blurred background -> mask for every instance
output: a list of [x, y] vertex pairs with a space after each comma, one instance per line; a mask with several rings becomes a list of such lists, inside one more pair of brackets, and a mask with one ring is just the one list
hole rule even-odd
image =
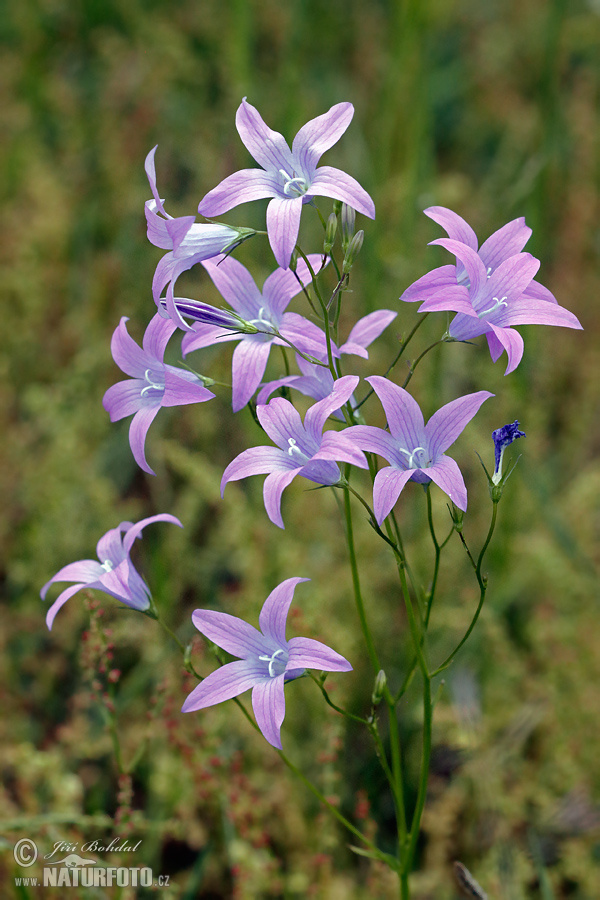
[[[263, 443], [247, 409], [233, 419], [225, 392], [209, 405], [162, 411], [150, 430], [146, 453], [158, 477], [141, 473], [130, 456], [127, 421], [111, 426], [100, 402], [105, 390], [122, 376], [110, 357], [110, 337], [123, 314], [138, 341], [154, 311], [150, 285], [161, 251], [147, 243], [143, 205], [150, 196], [142, 162], [155, 143], [159, 190], [172, 216], [193, 214], [201, 197], [231, 171], [253, 164], [234, 128], [235, 111], [244, 95], [289, 141], [303, 123], [345, 99], [357, 109], [349, 131], [323, 161], [352, 173], [374, 197], [376, 207], [345, 303], [346, 323], [377, 307], [399, 309], [399, 317], [356, 372], [382, 372], [417, 315], [397, 298], [414, 279], [450, 259], [427, 243], [443, 233], [421, 211], [434, 203], [460, 212], [483, 239], [507, 221], [522, 214], [534, 231], [527, 248], [542, 261], [539, 279], [580, 318], [584, 332], [524, 326], [525, 356], [519, 370], [504, 379], [504, 359], [492, 366], [486, 346], [448, 345], [424, 360], [410, 386], [427, 415], [458, 394], [485, 388], [495, 393], [455, 447], [469, 487], [468, 541], [479, 547], [491, 513], [487, 487], [473, 448], [492, 464], [491, 430], [517, 418], [528, 437], [514, 448], [524, 454], [501, 503], [497, 537], [486, 564], [491, 586], [478, 629], [448, 674], [436, 710], [433, 768], [414, 885], [415, 898], [456, 899], [451, 862], [460, 858], [494, 899], [597, 898], [600, 884], [600, 769], [597, 762], [600, 659], [598, 580], [600, 513], [599, 121], [600, 3], [574, 0], [404, 0], [259, 0], [22, 0], [1, 5], [0, 247], [4, 301], [0, 391], [1, 581], [3, 597], [1, 871], [3, 897], [45, 897], [42, 889], [15, 887], [12, 845], [24, 836], [49, 849], [58, 841], [142, 840], [133, 860], [171, 878], [163, 898], [396, 897], [395, 885], [377, 865], [352, 854], [342, 833], [231, 704], [184, 717], [178, 711], [192, 685], [173, 646], [153, 623], [101, 595], [69, 601], [48, 634], [38, 590], [65, 563], [93, 556], [98, 537], [121, 521], [169, 511], [184, 521], [184, 531], [160, 524], [148, 529], [135, 557], [170, 625], [185, 643], [192, 638], [191, 611], [202, 605], [253, 620], [274, 583], [295, 574], [313, 579], [298, 588], [288, 631], [320, 638], [351, 659], [356, 672], [330, 679], [335, 700], [364, 715], [372, 687], [355, 620], [341, 521], [329, 495], [294, 484], [284, 498], [285, 533], [270, 524], [261, 505], [261, 478], [228, 486], [223, 502], [217, 489], [224, 466], [245, 446]], [[390, 850], [394, 839], [391, 807], [370, 745], [323, 704], [313, 683], [304, 680], [288, 687], [284, 748], [343, 810]], [[404, 622], [391, 561], [358, 511], [356, 525], [368, 610], [396, 685], [406, 671]], [[478, 597], [458, 541], [449, 545], [432, 629], [432, 657], [441, 659], [459, 639]], [[399, 507], [400, 525], [424, 583], [431, 567], [420, 494], [410, 486]], [[401, 708], [409, 796], [414, 787], [420, 749], [418, 690]], [[261, 280], [273, 265], [267, 242], [257, 237], [237, 253]], [[219, 302], [207, 276], [195, 269], [180, 281], [190, 297]], [[194, 361], [201, 370], [228, 380], [229, 352], [209, 350]], [[222, 216], [229, 223], [262, 227], [265, 203], [257, 203]], [[196, 639], [194, 665], [207, 674], [215, 662]], [[441, 333], [431, 316], [419, 334], [420, 350]], [[84, 896], [144, 896], [118, 887]], [[316, 251], [309, 222], [303, 223], [303, 246]], [[435, 512], [442, 531], [447, 513], [440, 494]], [[100, 856], [118, 865], [123, 853]]]

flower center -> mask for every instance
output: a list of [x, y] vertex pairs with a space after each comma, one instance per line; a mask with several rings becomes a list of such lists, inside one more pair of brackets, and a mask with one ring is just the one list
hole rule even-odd
[[506, 296], [500, 299], [496, 297], [492, 298], [494, 302], [492, 306], [488, 307], [488, 308], [477, 313], [477, 314], [480, 319], [493, 313], [498, 309], [503, 307], [507, 307], [507, 298]]
[[114, 566], [110, 559], [106, 559], [102, 564], [102, 568], [107, 573], [113, 570]]
[[147, 384], [142, 388], [140, 393], [142, 397], [147, 394], [153, 391], [158, 392], [162, 394], [164, 391], [164, 384], [165, 383], [161, 384], [153, 380], [153, 372], [149, 368], [145, 372], [144, 378]]
[[249, 320], [249, 323], [257, 327], [263, 334], [266, 328], [269, 334], [276, 330], [276, 326], [264, 306], [259, 308], [257, 317]]
[[411, 451], [403, 448], [399, 448], [401, 453], [405, 454], [407, 457], [407, 468], [414, 469], [427, 467], [431, 461], [427, 459], [425, 448], [419, 446]]
[[294, 175], [290, 177], [283, 169], [279, 169], [280, 173], [283, 177], [284, 180], [283, 191], [286, 196], [303, 196], [307, 191], [309, 186], [307, 180], [303, 177]]
[[[265, 655], [259, 656], [259, 660], [268, 662], [268, 673], [270, 677], [277, 677], [285, 672], [288, 660], [288, 654], [282, 647], [273, 652], [271, 656]], [[286, 658], [279, 659], [280, 656], [284, 656]]]
[[297, 446], [297, 441], [293, 438], [288, 438], [288, 455], [291, 457], [296, 457], [298, 461], [302, 461], [303, 464], [309, 461], [309, 457]]

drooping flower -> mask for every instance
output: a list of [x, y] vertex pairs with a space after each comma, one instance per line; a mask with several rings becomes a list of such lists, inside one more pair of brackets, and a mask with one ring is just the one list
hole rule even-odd
[[466, 222], [448, 210], [437, 209], [436, 221], [441, 221], [449, 232], [457, 234], [461, 239], [441, 238], [430, 243], [442, 246], [456, 256], [458, 265], [438, 268], [413, 284], [399, 299], [411, 302], [420, 300], [419, 312], [449, 310], [457, 312], [448, 329], [449, 338], [464, 342], [485, 333], [493, 362], [506, 350], [508, 361], [505, 374], [512, 372], [521, 361], [524, 347], [523, 338], [512, 326], [526, 324], [547, 324], [578, 329], [582, 327], [575, 315], [558, 304], [553, 295], [533, 279], [541, 263], [530, 254], [518, 252], [531, 233], [521, 218], [513, 221], [490, 237], [478, 252], [476, 237]]
[[169, 339], [176, 329], [176, 324], [157, 313], [150, 322], [144, 335], [142, 349], [129, 335], [126, 327], [127, 317], [122, 317], [111, 339], [111, 350], [115, 362], [130, 378], [112, 385], [103, 396], [103, 405], [113, 422], [133, 414], [129, 435], [131, 450], [138, 465], [149, 474], [155, 474], [146, 461], [145, 452], [145, 441], [148, 429], [161, 407], [176, 406], [204, 402], [216, 396], [205, 387], [194, 373], [164, 363], [164, 352]]
[[[207, 260], [203, 264], [222, 296], [231, 306], [237, 316], [259, 329], [258, 333], [245, 333], [239, 328], [235, 331], [225, 329], [218, 323], [203, 322], [183, 338], [182, 349], [184, 354], [224, 341], [235, 340], [239, 342], [233, 353], [232, 366], [232, 402], [234, 413], [244, 407], [256, 391], [265, 371], [271, 348], [274, 344], [286, 347], [286, 342], [278, 338], [279, 333], [303, 352], [320, 356], [325, 345], [325, 336], [317, 326], [297, 313], [286, 312], [289, 302], [311, 279], [310, 271], [304, 260], [299, 260], [296, 270], [277, 268], [266, 280], [261, 292], [246, 267], [232, 257], [219, 257], [214, 260]], [[315, 254], [308, 257], [313, 270], [319, 270], [322, 258]], [[183, 314], [190, 313], [193, 308], [180, 306], [180, 300], [175, 303]]]
[[[330, 394], [333, 389], [334, 379], [329, 369], [310, 362], [297, 355], [296, 360], [301, 374], [287, 376], [268, 382], [262, 386], [257, 398], [259, 404], [265, 404], [276, 389], [282, 387], [290, 387], [317, 400], [323, 399]], [[396, 316], [396, 312], [389, 310], [377, 310], [363, 317], [354, 325], [346, 342], [338, 348], [332, 341], [332, 354], [337, 358], [344, 354], [355, 355], [368, 358], [367, 347], [377, 338]], [[325, 343], [321, 352], [315, 355], [323, 361], [327, 358]], [[332, 413], [333, 417], [344, 420], [340, 409]], [[352, 397], [349, 402], [353, 404]]]
[[156, 269], [152, 287], [154, 300], [157, 304], [163, 290], [168, 284], [172, 293], [177, 277], [199, 262], [230, 250], [254, 234], [254, 230], [218, 224], [204, 224], [195, 222], [195, 216], [173, 217], [166, 212], [156, 186], [155, 155], [157, 146], [146, 156], [145, 169], [153, 196], [145, 205], [148, 239], [156, 246], [170, 251], [163, 256]]
[[484, 401], [493, 396], [489, 391], [481, 391], [466, 395], [448, 403], [433, 414], [426, 425], [419, 406], [407, 391], [382, 376], [372, 376], [367, 379], [380, 399], [386, 415], [389, 431], [376, 427], [359, 425], [348, 428], [344, 433], [361, 449], [376, 453], [391, 463], [377, 473], [374, 484], [374, 514], [379, 525], [384, 520], [396, 503], [405, 484], [410, 480], [424, 484], [433, 481], [446, 493], [457, 507], [464, 511], [467, 506], [467, 494], [463, 477], [456, 462], [445, 453], [477, 412]]
[[204, 197], [198, 208], [199, 213], [209, 217], [221, 214], [243, 203], [264, 198], [272, 198], [267, 208], [267, 231], [276, 260], [281, 267], [288, 268], [298, 235], [302, 206], [318, 195], [342, 201], [370, 218], [375, 217], [375, 209], [372, 199], [356, 180], [339, 169], [328, 166], [316, 167], [321, 155], [338, 141], [349, 125], [354, 113], [353, 104], [346, 102], [335, 105], [326, 113], [306, 123], [295, 136], [291, 150], [282, 135], [270, 129], [255, 108], [244, 99], [236, 113], [236, 126], [243, 144], [263, 169], [243, 169], [227, 177]]
[[142, 530], [149, 524], [160, 521], [170, 522], [183, 528], [182, 524], [175, 516], [168, 514], [159, 514], [143, 519], [137, 523], [123, 522], [115, 528], [110, 530], [98, 541], [97, 548], [98, 560], [82, 560], [66, 565], [45, 584], [41, 591], [41, 598], [45, 599], [49, 587], [56, 582], [77, 582], [63, 590], [47, 612], [46, 621], [49, 631], [59, 609], [75, 594], [83, 588], [99, 590], [121, 601], [129, 607], [143, 611], [150, 607], [150, 591], [130, 560], [130, 552], [135, 539], [141, 536]]
[[341, 474], [336, 461], [348, 462], [361, 468], [367, 468], [367, 460], [355, 443], [347, 437], [349, 428], [342, 432], [330, 431], [322, 433], [326, 418], [346, 403], [358, 384], [359, 376], [345, 376], [334, 382], [333, 390], [329, 396], [310, 407], [306, 414], [303, 424], [295, 407], [284, 398], [275, 398], [268, 403], [257, 407], [257, 415], [262, 427], [277, 446], [261, 446], [247, 449], [238, 455], [226, 468], [221, 483], [221, 496], [228, 482], [259, 474], [267, 474], [263, 489], [265, 508], [272, 522], [282, 528], [281, 497], [283, 491], [298, 474], [321, 485], [332, 485], [340, 482]]
[[232, 615], [210, 610], [197, 610], [191, 615], [195, 627], [211, 641], [239, 659], [223, 666], [210, 674], [190, 693], [182, 707], [182, 712], [192, 712], [212, 706], [237, 696], [252, 688], [252, 704], [257, 723], [266, 740], [277, 749], [282, 749], [280, 731], [285, 713], [284, 683], [302, 676], [307, 668], [330, 672], [352, 670], [351, 664], [342, 656], [323, 643], [309, 638], [296, 637], [286, 640], [286, 620], [296, 585], [310, 579], [294, 577], [281, 582], [268, 596], [259, 615], [260, 631], [245, 621]]
[[494, 442], [495, 454], [495, 469], [491, 479], [493, 483], [497, 485], [502, 479], [502, 465], [505, 448], [517, 439], [526, 436], [524, 432], [519, 429], [519, 423], [516, 419], [513, 424], [508, 424], [492, 432], [492, 438]]

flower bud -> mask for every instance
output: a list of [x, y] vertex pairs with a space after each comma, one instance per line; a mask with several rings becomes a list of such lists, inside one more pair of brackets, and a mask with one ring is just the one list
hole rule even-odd
[[326, 255], [330, 255], [335, 239], [337, 231], [337, 218], [335, 213], [331, 213], [327, 221], [323, 248]]
[[362, 247], [364, 239], [364, 231], [360, 230], [353, 236], [348, 245], [342, 267], [343, 273], [348, 275]]
[[345, 251], [354, 234], [355, 228], [355, 218], [356, 214], [353, 208], [344, 203], [341, 210], [342, 243], [342, 247]]
[[371, 699], [371, 703], [373, 707], [378, 706], [382, 699], [387, 683], [387, 678], [384, 670], [380, 670], [377, 675], [375, 681]]

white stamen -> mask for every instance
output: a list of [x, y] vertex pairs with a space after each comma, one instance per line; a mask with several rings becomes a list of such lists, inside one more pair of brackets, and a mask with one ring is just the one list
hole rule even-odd
[[483, 317], [491, 314], [501, 307], [507, 307], [507, 298], [506, 296], [501, 299], [495, 297], [491, 298], [495, 301], [493, 305], [486, 309], [477, 313], [479, 318], [483, 318]]
[[283, 176], [284, 180], [283, 192], [288, 196], [292, 195], [299, 196], [306, 194], [308, 187], [308, 183], [305, 178], [295, 175], [291, 177], [281, 168], [278, 172]]
[[274, 653], [270, 656], [263, 655], [259, 656], [259, 660], [264, 661], [268, 661], [268, 673], [270, 677], [274, 677], [274, 672], [273, 668], [275, 664], [277, 656], [284, 654], [284, 649], [280, 648], [273, 652]]
[[296, 439], [292, 438], [288, 438], [288, 455], [298, 457], [303, 463], [308, 461], [309, 459], [308, 455], [303, 452], [297, 445]]
[[[415, 458], [419, 452], [425, 453], [426, 452], [424, 447], [419, 446], [410, 451], [403, 448], [399, 448], [400, 452], [404, 453], [408, 458], [407, 464], [407, 468], [411, 469], [418, 468], [422, 468], [423, 466], [419, 464], [418, 459], [415, 463]], [[425, 464], [427, 467], [428, 463]]]
[[145, 379], [148, 383], [140, 392], [142, 397], [147, 392], [153, 390], [164, 391], [164, 385], [158, 384], [152, 381], [151, 376], [151, 370], [147, 369], [145, 372]]
[[114, 566], [110, 559], [106, 559], [102, 565], [102, 569], [107, 573], [113, 570]]

